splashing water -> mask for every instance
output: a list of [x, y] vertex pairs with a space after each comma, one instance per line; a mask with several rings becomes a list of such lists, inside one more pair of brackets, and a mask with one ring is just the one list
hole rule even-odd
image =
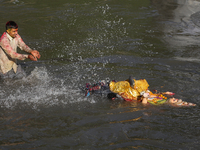
[[[83, 93], [79, 93], [81, 92], [81, 90], [65, 83], [65, 79], [61, 79], [50, 76], [46, 68], [42, 67], [38, 68], [36, 67], [31, 73], [30, 75], [25, 78], [21, 80], [6, 80], [3, 82], [4, 86], [0, 91], [1, 101], [1, 107], [12, 108], [16, 106], [16, 105], [20, 103], [20, 104], [27, 103], [25, 104], [30, 105], [34, 108], [37, 108], [38, 105], [43, 105], [50, 106], [64, 104], [73, 103], [81, 101], [86, 101], [87, 99], [83, 97]], [[89, 100], [90, 102], [94, 102], [93, 100]]]

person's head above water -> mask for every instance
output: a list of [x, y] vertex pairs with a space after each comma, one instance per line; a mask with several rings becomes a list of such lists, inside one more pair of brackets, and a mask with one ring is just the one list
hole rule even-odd
[[18, 27], [17, 23], [16, 23], [13, 21], [8, 21], [6, 24], [6, 32], [13, 38], [15, 38], [17, 36], [18, 32]]
[[11, 29], [17, 29], [18, 27], [17, 23], [13, 21], [8, 21], [6, 24], [6, 30]]

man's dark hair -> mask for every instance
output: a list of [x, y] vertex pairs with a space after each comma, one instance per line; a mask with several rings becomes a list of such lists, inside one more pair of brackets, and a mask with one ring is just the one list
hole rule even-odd
[[17, 23], [16, 23], [13, 21], [8, 21], [6, 24], [6, 30], [11, 29], [17, 29], [18, 27]]

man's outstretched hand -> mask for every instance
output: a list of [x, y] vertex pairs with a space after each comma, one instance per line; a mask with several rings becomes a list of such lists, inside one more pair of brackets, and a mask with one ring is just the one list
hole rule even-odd
[[37, 50], [32, 50], [31, 53], [36, 59], [39, 59], [41, 55], [40, 54]]
[[31, 54], [27, 56], [29, 57], [28, 58], [33, 61], [37, 61], [37, 58], [35, 57]]
[[38, 61], [36, 60], [40, 58], [40, 53], [36, 50], [32, 50], [30, 53], [32, 54], [28, 55], [28, 58], [33, 61]]

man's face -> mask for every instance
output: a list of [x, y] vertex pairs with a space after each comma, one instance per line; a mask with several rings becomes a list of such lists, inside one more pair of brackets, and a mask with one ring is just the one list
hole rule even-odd
[[16, 29], [8, 29], [7, 32], [12, 38], [15, 38], [17, 36], [18, 32], [18, 28]]

